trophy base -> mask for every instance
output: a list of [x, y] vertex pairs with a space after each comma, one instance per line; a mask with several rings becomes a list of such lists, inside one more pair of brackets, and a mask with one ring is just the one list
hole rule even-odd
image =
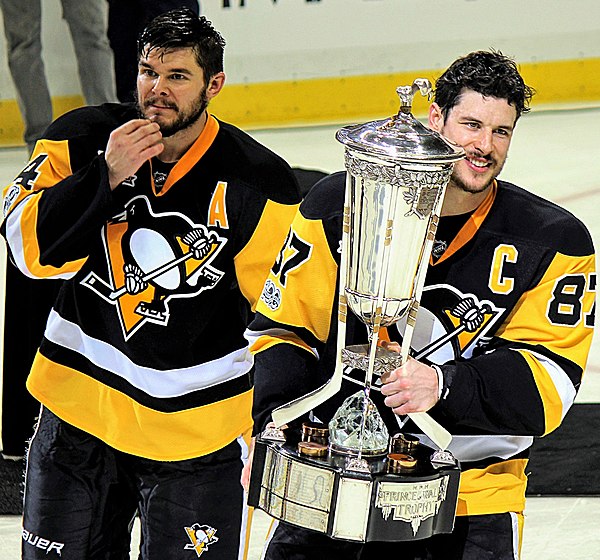
[[[327, 451], [319, 456], [307, 456], [299, 451], [298, 440], [293, 434], [288, 434], [286, 443], [267, 441], [259, 437], [256, 441], [248, 499], [249, 504], [286, 523], [328, 535], [332, 538], [357, 542], [380, 541], [409, 541], [427, 538], [436, 534], [452, 532], [457, 504], [460, 469], [456, 461], [432, 462], [434, 450], [421, 444], [410, 456], [394, 454], [384, 458], [362, 458], [368, 469], [353, 469], [348, 466], [348, 456], [339, 454], [323, 445]], [[411, 458], [414, 465], [404, 470], [400, 458]], [[391, 472], [390, 463], [395, 463], [398, 467]]]

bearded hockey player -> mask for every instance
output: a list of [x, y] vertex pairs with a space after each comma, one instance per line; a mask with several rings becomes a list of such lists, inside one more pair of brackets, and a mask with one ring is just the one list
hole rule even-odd
[[250, 435], [253, 360], [243, 335], [271, 266], [299, 203], [298, 185], [288, 164], [238, 129], [211, 116], [206, 105], [223, 89], [223, 39], [207, 20], [187, 10], [175, 10], [155, 18], [139, 37], [138, 104], [111, 104], [79, 109], [56, 120], [37, 144], [30, 163], [6, 190], [3, 229], [13, 262], [30, 278], [59, 278], [64, 280], [26, 385], [42, 405], [41, 417], [29, 449], [24, 507], [23, 558], [48, 558], [49, 550], [38, 543], [53, 543], [64, 560], [129, 559], [131, 523], [139, 511], [142, 535], [141, 558], [164, 560], [208, 554], [223, 560], [241, 558], [246, 544], [246, 509], [240, 477]]

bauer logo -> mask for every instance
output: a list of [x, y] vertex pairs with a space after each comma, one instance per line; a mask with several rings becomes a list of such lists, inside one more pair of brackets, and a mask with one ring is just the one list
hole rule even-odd
[[62, 554], [62, 550], [64, 547], [64, 543], [53, 541], [34, 534], [24, 529], [22, 531], [22, 537], [24, 542], [33, 547], [43, 550], [49, 558], [52, 552], [53, 553], [60, 557]]

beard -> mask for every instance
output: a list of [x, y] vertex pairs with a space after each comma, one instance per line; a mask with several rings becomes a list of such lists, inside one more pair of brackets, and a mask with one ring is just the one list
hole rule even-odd
[[488, 189], [502, 170], [505, 162], [503, 162], [499, 165], [497, 161], [489, 157], [488, 160], [491, 164], [492, 167], [496, 167], [493, 174], [486, 183], [477, 183], [475, 182], [467, 176], [468, 170], [462, 172], [458, 166], [455, 167], [452, 173], [450, 182], [458, 189], [464, 192], [475, 194], [482, 192]]
[[[175, 103], [171, 102], [163, 102], [162, 105], [169, 108], [174, 109], [177, 113], [176, 119], [169, 123], [164, 123], [159, 120], [155, 121], [159, 124], [161, 133], [164, 138], [169, 137], [195, 124], [202, 116], [208, 105], [208, 101], [206, 93], [206, 89], [203, 89], [196, 100], [192, 104], [190, 108], [186, 111], [181, 111]], [[156, 97], [149, 97], [142, 105], [138, 96], [137, 103], [138, 111], [143, 118], [146, 118], [145, 109], [149, 106], [155, 103], [159, 99]]]

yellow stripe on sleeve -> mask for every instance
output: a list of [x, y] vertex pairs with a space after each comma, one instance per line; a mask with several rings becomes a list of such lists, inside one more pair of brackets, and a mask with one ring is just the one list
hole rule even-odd
[[545, 419], [545, 435], [551, 432], [559, 426], [564, 415], [563, 404], [561, 397], [550, 374], [544, 367], [531, 353], [524, 351], [520, 351], [520, 353], [526, 361], [532, 373], [543, 404]]
[[289, 229], [290, 224], [299, 205], [285, 205], [268, 200], [264, 209], [258, 225], [247, 245], [233, 258], [240, 289], [245, 298], [249, 301], [254, 312], [257, 302], [270, 269]]
[[483, 469], [470, 469], [461, 473], [457, 511], [457, 515], [479, 515], [505, 512], [509, 511], [518, 512], [523, 511], [525, 506], [525, 494], [527, 479], [525, 472], [528, 459], [513, 459], [492, 465]]
[[307, 220], [298, 212], [292, 226], [292, 231], [288, 239], [292, 237], [302, 244], [307, 256], [303, 261], [292, 261], [300, 254], [294, 249], [293, 242], [283, 249], [278, 259], [282, 260], [277, 274], [271, 271], [269, 278], [281, 293], [281, 303], [277, 308], [269, 307], [262, 299], [257, 306], [257, 311], [278, 323], [307, 329], [318, 339], [323, 342], [327, 340], [330, 327], [331, 312], [334, 299], [337, 275], [337, 265], [331, 254], [322, 224], [319, 220]]

